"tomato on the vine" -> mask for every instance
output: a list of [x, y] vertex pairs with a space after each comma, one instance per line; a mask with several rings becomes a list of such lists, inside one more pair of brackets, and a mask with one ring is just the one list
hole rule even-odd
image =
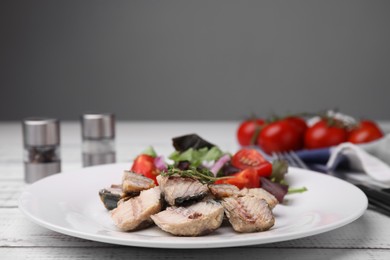
[[154, 163], [155, 158], [149, 155], [143, 154], [141, 154], [135, 159], [131, 168], [131, 171], [145, 176], [155, 181], [156, 185], [158, 183], [157, 182], [156, 178], [159, 173], [159, 172]]
[[375, 122], [368, 120], [364, 120], [359, 123], [357, 127], [351, 130], [348, 136], [348, 141], [356, 144], [370, 142], [378, 139], [384, 136], [381, 130]]
[[295, 116], [290, 116], [283, 119], [283, 120], [288, 122], [294, 126], [300, 134], [300, 135], [304, 136], [305, 133], [308, 127], [306, 122], [303, 118]]
[[264, 120], [260, 119], [253, 119], [251, 120], [246, 120], [241, 123], [237, 131], [237, 139], [240, 145], [243, 146], [247, 146], [255, 143], [256, 135], [260, 129], [261, 126], [265, 124]]
[[267, 153], [270, 154], [273, 152], [278, 152], [294, 150], [298, 150], [302, 148], [303, 144], [303, 136], [300, 132], [294, 125], [289, 122], [285, 120], [280, 120], [267, 125], [263, 128], [257, 140], [258, 145]]
[[334, 146], [347, 141], [348, 132], [344, 126], [339, 122], [334, 119], [322, 119], [307, 129], [305, 136], [305, 148], [310, 149], [314, 149], [327, 147]]

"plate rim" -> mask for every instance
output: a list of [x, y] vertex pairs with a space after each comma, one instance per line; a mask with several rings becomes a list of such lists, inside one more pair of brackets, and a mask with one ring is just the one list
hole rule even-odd
[[368, 200], [365, 194], [359, 189], [352, 184], [333, 176], [321, 174], [316, 172], [293, 167], [288, 168], [294, 171], [315, 173], [342, 183], [351, 187], [360, 194], [363, 200], [359, 211], [352, 215], [339, 220], [338, 222], [316, 227], [302, 232], [294, 232], [286, 234], [277, 234], [270, 237], [258, 239], [254, 238], [245, 238], [231, 242], [223, 240], [202, 242], [186, 241], [183, 243], [174, 243], [161, 240], [150, 243], [146, 243], [142, 240], [126, 239], [115, 237], [96, 234], [92, 234], [82, 231], [71, 229], [48, 222], [35, 216], [24, 207], [22, 200], [30, 191], [34, 185], [38, 185], [52, 178], [62, 178], [63, 175], [75, 174], [86, 169], [92, 171], [97, 168], [103, 168], [118, 167], [121, 165], [128, 166], [128, 163], [117, 163], [111, 164], [101, 165], [67, 171], [52, 175], [42, 179], [28, 186], [23, 190], [18, 199], [18, 208], [25, 216], [33, 222], [43, 227], [56, 232], [75, 237], [92, 241], [128, 246], [132, 246], [150, 248], [189, 249], [219, 248], [245, 246], [267, 244], [277, 242], [287, 241], [312, 236], [334, 230], [353, 222], [364, 214], [368, 206]]

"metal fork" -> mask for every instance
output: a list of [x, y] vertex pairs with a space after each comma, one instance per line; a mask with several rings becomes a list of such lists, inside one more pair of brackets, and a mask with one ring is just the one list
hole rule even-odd
[[[371, 187], [355, 179], [349, 178], [347, 174], [336, 173], [332, 172], [328, 172], [333, 176], [337, 177], [346, 181], [354, 185], [363, 191], [367, 197], [369, 202], [369, 209], [371, 209], [386, 215], [390, 216], [390, 189], [379, 189], [376, 187]], [[310, 169], [307, 164], [301, 160], [293, 150], [288, 152], [276, 152], [272, 154], [274, 159], [284, 160], [288, 162], [288, 164], [294, 167], [306, 169]]]
[[276, 152], [272, 153], [273, 158], [275, 159], [286, 160], [290, 166], [305, 169], [309, 169], [309, 167], [297, 156], [295, 152], [291, 151], [287, 151], [289, 152]]

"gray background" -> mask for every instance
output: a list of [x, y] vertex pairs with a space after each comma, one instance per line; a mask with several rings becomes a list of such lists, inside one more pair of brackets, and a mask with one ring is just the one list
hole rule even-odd
[[90, 110], [115, 112], [119, 119], [136, 120], [195, 120], [240, 119], [253, 113], [263, 116], [273, 113], [314, 112], [336, 107], [349, 114], [377, 119], [390, 119], [389, 107], [390, 91], [390, 1], [244, 1], [205, 0], [191, 1], [176, 0], [154, 1], [145, 0], [135, 1], [29, 1], [1, 0], [0, 5], [0, 120], [18, 120], [27, 116], [47, 115], [65, 119], [77, 119], [80, 113]]

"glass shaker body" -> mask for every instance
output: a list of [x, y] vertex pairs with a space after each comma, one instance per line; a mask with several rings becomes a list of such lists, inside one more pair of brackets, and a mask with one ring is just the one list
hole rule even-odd
[[61, 171], [60, 141], [59, 122], [57, 119], [43, 118], [28, 118], [23, 121], [24, 158], [25, 180], [27, 183], [31, 183], [42, 178]]
[[103, 164], [115, 163], [116, 159], [115, 144], [115, 118], [113, 114], [105, 113], [103, 114], [93, 113], [81, 115], [82, 137], [82, 153], [83, 165], [84, 167]]
[[83, 165], [84, 167], [103, 164], [115, 163], [116, 159], [115, 144], [115, 140], [110, 138], [103, 139], [84, 139], [82, 143], [82, 149]]

